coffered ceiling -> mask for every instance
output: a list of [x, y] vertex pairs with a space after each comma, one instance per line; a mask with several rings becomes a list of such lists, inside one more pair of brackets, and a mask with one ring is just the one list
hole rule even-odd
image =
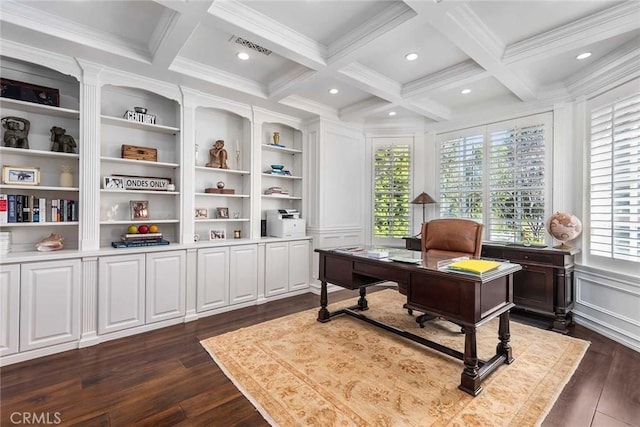
[[[640, 75], [640, 1], [582, 1], [324, 0], [254, 1], [229, 0], [173, 1], [21, 1], [1, 0], [0, 4], [1, 40], [25, 44], [95, 62], [305, 118], [320, 114], [348, 121], [374, 123], [398, 120], [419, 120], [432, 126], [490, 111], [510, 111], [572, 99], [603, 83], [603, 75]], [[590, 51], [591, 57], [578, 61], [577, 54]], [[250, 54], [244, 62], [235, 56], [241, 51]], [[419, 56], [411, 62], [404, 57], [411, 52]], [[339, 89], [337, 94], [328, 93], [331, 88]]]

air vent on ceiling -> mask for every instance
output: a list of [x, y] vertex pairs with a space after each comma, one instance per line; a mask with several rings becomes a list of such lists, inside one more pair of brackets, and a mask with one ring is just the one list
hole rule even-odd
[[269, 55], [273, 52], [272, 51], [240, 37], [237, 37], [235, 41], [235, 42], [244, 46], [248, 48], [256, 51], [265, 55]]

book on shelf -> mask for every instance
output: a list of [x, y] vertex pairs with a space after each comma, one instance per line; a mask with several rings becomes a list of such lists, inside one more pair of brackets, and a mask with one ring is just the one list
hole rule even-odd
[[140, 247], [155, 246], [165, 245], [169, 245], [170, 242], [166, 240], [160, 239], [161, 240], [144, 241], [146, 240], [136, 241], [123, 241], [111, 242], [111, 246], [115, 248]]
[[0, 223], [8, 223], [8, 195], [4, 194], [0, 194]]
[[364, 247], [358, 246], [355, 246], [351, 247], [343, 247], [335, 248], [334, 251], [336, 252], [348, 254], [359, 254], [361, 255], [366, 253], [366, 249]]
[[125, 234], [121, 235], [121, 240], [124, 241], [150, 240], [161, 240], [163, 236], [163, 234], [158, 232], [156, 233], [149, 233], [143, 234], [139, 233]]
[[469, 273], [481, 276], [486, 273], [498, 269], [502, 263], [497, 261], [486, 260], [480, 259], [466, 259], [449, 264], [446, 268], [450, 271], [466, 273]]

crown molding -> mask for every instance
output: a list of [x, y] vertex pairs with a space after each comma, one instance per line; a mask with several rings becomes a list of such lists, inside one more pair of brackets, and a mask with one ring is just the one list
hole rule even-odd
[[617, 85], [621, 82], [627, 81], [637, 77], [640, 73], [640, 37], [630, 41], [614, 52], [594, 62], [590, 67], [571, 77], [565, 82], [568, 91], [575, 99], [584, 94], [590, 96], [607, 90]]
[[[326, 66], [326, 47], [310, 38], [299, 33], [271, 18], [262, 14], [247, 6], [235, 0], [226, 0], [222, 1], [214, 1], [207, 11], [210, 15], [234, 26], [232, 33], [237, 29], [254, 35], [248, 37], [252, 41], [268, 48], [287, 58], [313, 69], [317, 69]], [[254, 36], [259, 37], [257, 41]]]
[[67, 75], [71, 75], [81, 82], [82, 71], [75, 59], [68, 56], [58, 54], [5, 39], [0, 39], [0, 52], [4, 56], [32, 63], [41, 65]]
[[169, 70], [188, 76], [231, 89], [261, 98], [266, 99], [267, 95], [264, 87], [255, 81], [248, 79], [205, 65], [201, 63], [178, 56], [169, 66]]
[[327, 49], [328, 53], [327, 60], [328, 63], [335, 63], [342, 59], [353, 58], [353, 53], [377, 39], [385, 35], [394, 28], [398, 27], [416, 16], [416, 12], [402, 2], [393, 2], [391, 5], [377, 15], [351, 31], [344, 36], [333, 43]]
[[481, 79], [488, 77], [489, 73], [472, 60], [468, 60], [460, 63], [446, 69], [436, 72], [424, 77], [405, 84], [402, 89], [402, 96], [406, 100], [426, 95], [428, 93], [444, 91], [463, 86]]
[[194, 109], [201, 108], [207, 108], [222, 109], [236, 114], [251, 121], [253, 119], [251, 106], [243, 103], [238, 102], [225, 98], [220, 97], [198, 90], [183, 86], [179, 86], [183, 95], [184, 105], [185, 107]]
[[260, 107], [252, 106], [254, 124], [271, 123], [279, 123], [290, 127], [297, 130], [302, 130], [304, 120], [300, 118], [276, 112]]
[[131, 42], [108, 33], [96, 31], [89, 27], [67, 19], [47, 13], [43, 13], [23, 2], [20, 3], [12, 0], [2, 0], [2, 13], [0, 17], [2, 21], [75, 43], [145, 63], [151, 63], [151, 55], [148, 49], [141, 45], [132, 44]]
[[510, 65], [518, 62], [532, 60], [575, 49], [599, 41], [604, 40], [631, 31], [637, 30], [640, 17], [640, 2], [634, 1], [629, 1], [557, 28], [510, 45], [506, 48], [503, 59], [504, 64]]
[[101, 86], [108, 85], [132, 87], [146, 90], [160, 95], [166, 98], [174, 100], [182, 105], [182, 94], [178, 86], [162, 81], [149, 78], [136, 74], [108, 67], [103, 67], [99, 74], [99, 83]]
[[460, 29], [464, 30], [468, 37], [475, 41], [475, 44], [483, 49], [493, 58], [502, 58], [505, 48], [505, 46], [499, 38], [467, 4], [461, 4], [449, 10], [446, 14], [449, 19]]
[[167, 8], [165, 8], [160, 19], [157, 23], [151, 36], [148, 43], [149, 50], [154, 58], [158, 52], [158, 49], [164, 44], [172, 33], [173, 29], [177, 26], [180, 16], [177, 12]]

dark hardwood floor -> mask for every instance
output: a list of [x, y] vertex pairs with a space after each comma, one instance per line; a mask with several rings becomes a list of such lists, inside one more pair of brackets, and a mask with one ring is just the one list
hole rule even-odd
[[[83, 349], [70, 351], [5, 367], [0, 372], [1, 426], [32, 425], [133, 426], [264, 426], [268, 424], [218, 368], [198, 342], [202, 339], [317, 306], [320, 298], [312, 293], [212, 316], [196, 321], [109, 342]], [[574, 326], [569, 334], [592, 342], [578, 369], [559, 397], [542, 426], [583, 427], [640, 426], [640, 354], [580, 326]], [[352, 291], [340, 291], [330, 295], [330, 301], [356, 296]], [[522, 321], [522, 317], [514, 314], [513, 319]], [[532, 324], [536, 320], [524, 320]]]

